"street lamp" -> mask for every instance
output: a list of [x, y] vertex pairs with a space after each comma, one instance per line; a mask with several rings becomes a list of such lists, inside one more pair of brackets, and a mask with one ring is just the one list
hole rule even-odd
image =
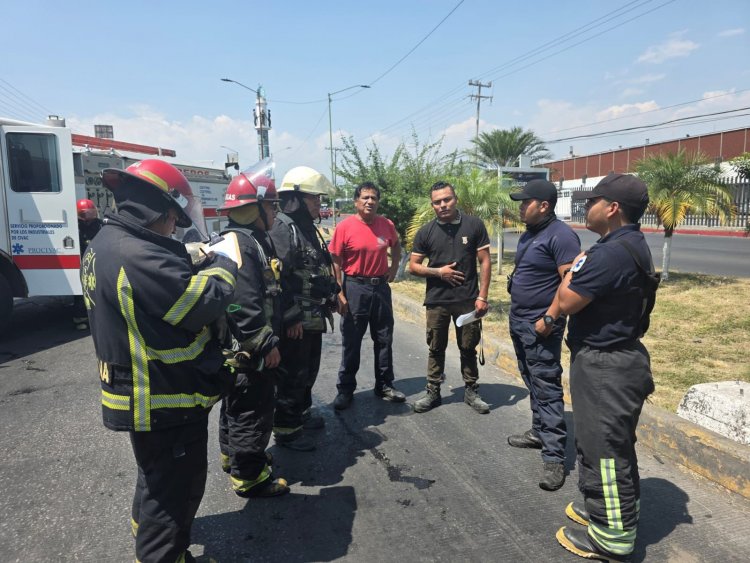
[[225, 173], [227, 168], [234, 167], [239, 172], [239, 151], [231, 147], [223, 145], [220, 145], [220, 148], [223, 148], [233, 152], [227, 154], [225, 165]]
[[264, 129], [266, 117], [264, 108], [265, 102], [261, 86], [258, 87], [258, 90], [251, 88], [235, 80], [227, 78], [222, 78], [219, 80], [226, 82], [233, 83], [256, 94], [256, 101], [257, 115], [254, 113], [257, 131], [258, 129], [259, 149], [260, 159], [268, 157], [270, 153], [267, 138], [270, 125], [270, 110], [269, 113], [269, 126]]
[[[336, 187], [336, 167], [334, 157], [334, 149], [332, 139], [332, 115], [331, 110], [332, 96], [354, 88], [365, 88], [369, 89], [370, 85], [364, 85], [358, 84], [333, 92], [327, 94], [328, 100], [329, 133], [329, 142], [332, 182], [335, 189]], [[334, 192], [334, 209], [333, 218], [335, 227], [336, 221], [336, 195]]]

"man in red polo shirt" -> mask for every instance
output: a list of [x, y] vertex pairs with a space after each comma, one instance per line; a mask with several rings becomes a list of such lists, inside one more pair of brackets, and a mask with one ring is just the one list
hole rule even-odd
[[[398, 235], [393, 223], [386, 218], [377, 214], [380, 193], [379, 188], [369, 181], [355, 187], [354, 198], [356, 214], [347, 218], [337, 226], [330, 246], [336, 278], [342, 289], [338, 296], [338, 309], [341, 316], [340, 328], [342, 335], [342, 359], [337, 382], [338, 393], [333, 406], [338, 410], [346, 409], [351, 403], [356, 385], [356, 374], [359, 368], [361, 343], [368, 326], [373, 342], [374, 357], [375, 395], [387, 401], [405, 402], [405, 395], [393, 388], [394, 373], [393, 369], [392, 346], [394, 320], [389, 282], [393, 280], [399, 265], [401, 253]], [[388, 252], [391, 248], [391, 261], [388, 265]]]

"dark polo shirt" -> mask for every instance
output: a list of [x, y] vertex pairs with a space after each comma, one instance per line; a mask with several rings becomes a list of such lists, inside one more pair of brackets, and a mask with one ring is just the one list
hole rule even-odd
[[431, 276], [426, 278], [426, 290], [425, 305], [432, 305], [473, 300], [478, 296], [477, 252], [490, 246], [489, 236], [483, 222], [475, 216], [460, 214], [456, 223], [442, 223], [435, 219], [420, 228], [414, 240], [412, 253], [427, 257], [431, 268], [437, 268], [456, 262], [455, 269], [464, 273], [465, 279], [460, 286], [454, 287], [438, 277]]
[[536, 321], [544, 315], [552, 302], [561, 281], [558, 270], [559, 266], [572, 262], [581, 250], [579, 237], [568, 225], [555, 218], [548, 226], [536, 234], [528, 230], [520, 237], [517, 249], [516, 256], [523, 254], [514, 272], [511, 294], [511, 308], [510, 317], [515, 320]]

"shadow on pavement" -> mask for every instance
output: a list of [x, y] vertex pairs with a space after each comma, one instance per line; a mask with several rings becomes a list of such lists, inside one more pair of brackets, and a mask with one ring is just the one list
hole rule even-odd
[[56, 297], [38, 297], [31, 299], [16, 300], [12, 314], [10, 327], [6, 333], [0, 336], [0, 368], [6, 363], [45, 350], [89, 336], [89, 331], [76, 331], [72, 322], [73, 313], [72, 298]]
[[687, 493], [669, 481], [659, 478], [647, 478], [641, 480], [641, 517], [638, 526], [638, 538], [633, 560], [642, 562], [645, 558], [648, 545], [657, 544], [672, 533], [681, 524], [693, 524], [693, 519], [688, 510], [689, 497]]
[[310, 495], [291, 493], [282, 499], [252, 499], [242, 511], [199, 517], [194, 521], [192, 539], [193, 543], [204, 545], [204, 560], [209, 558], [225, 563], [246, 561], [293, 562], [332, 561], [346, 556], [352, 540], [352, 526], [357, 507], [354, 488], [349, 486], [322, 488], [317, 495]]

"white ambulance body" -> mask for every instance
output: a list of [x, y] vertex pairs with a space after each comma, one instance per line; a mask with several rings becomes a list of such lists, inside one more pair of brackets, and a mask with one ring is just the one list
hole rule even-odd
[[[101, 185], [100, 172], [106, 168], [125, 168], [140, 159], [120, 155], [116, 151], [73, 147], [73, 137], [61, 120], [47, 125], [41, 125], [0, 118], [0, 331], [8, 325], [15, 297], [81, 295], [81, 287], [79, 278], [80, 258], [76, 201], [83, 198], [92, 199], [102, 215], [114, 205], [112, 194]], [[175, 164], [187, 177], [195, 194], [202, 198], [208, 232], [221, 230], [227, 219], [218, 215], [217, 209], [222, 202], [229, 179], [221, 170]]]

